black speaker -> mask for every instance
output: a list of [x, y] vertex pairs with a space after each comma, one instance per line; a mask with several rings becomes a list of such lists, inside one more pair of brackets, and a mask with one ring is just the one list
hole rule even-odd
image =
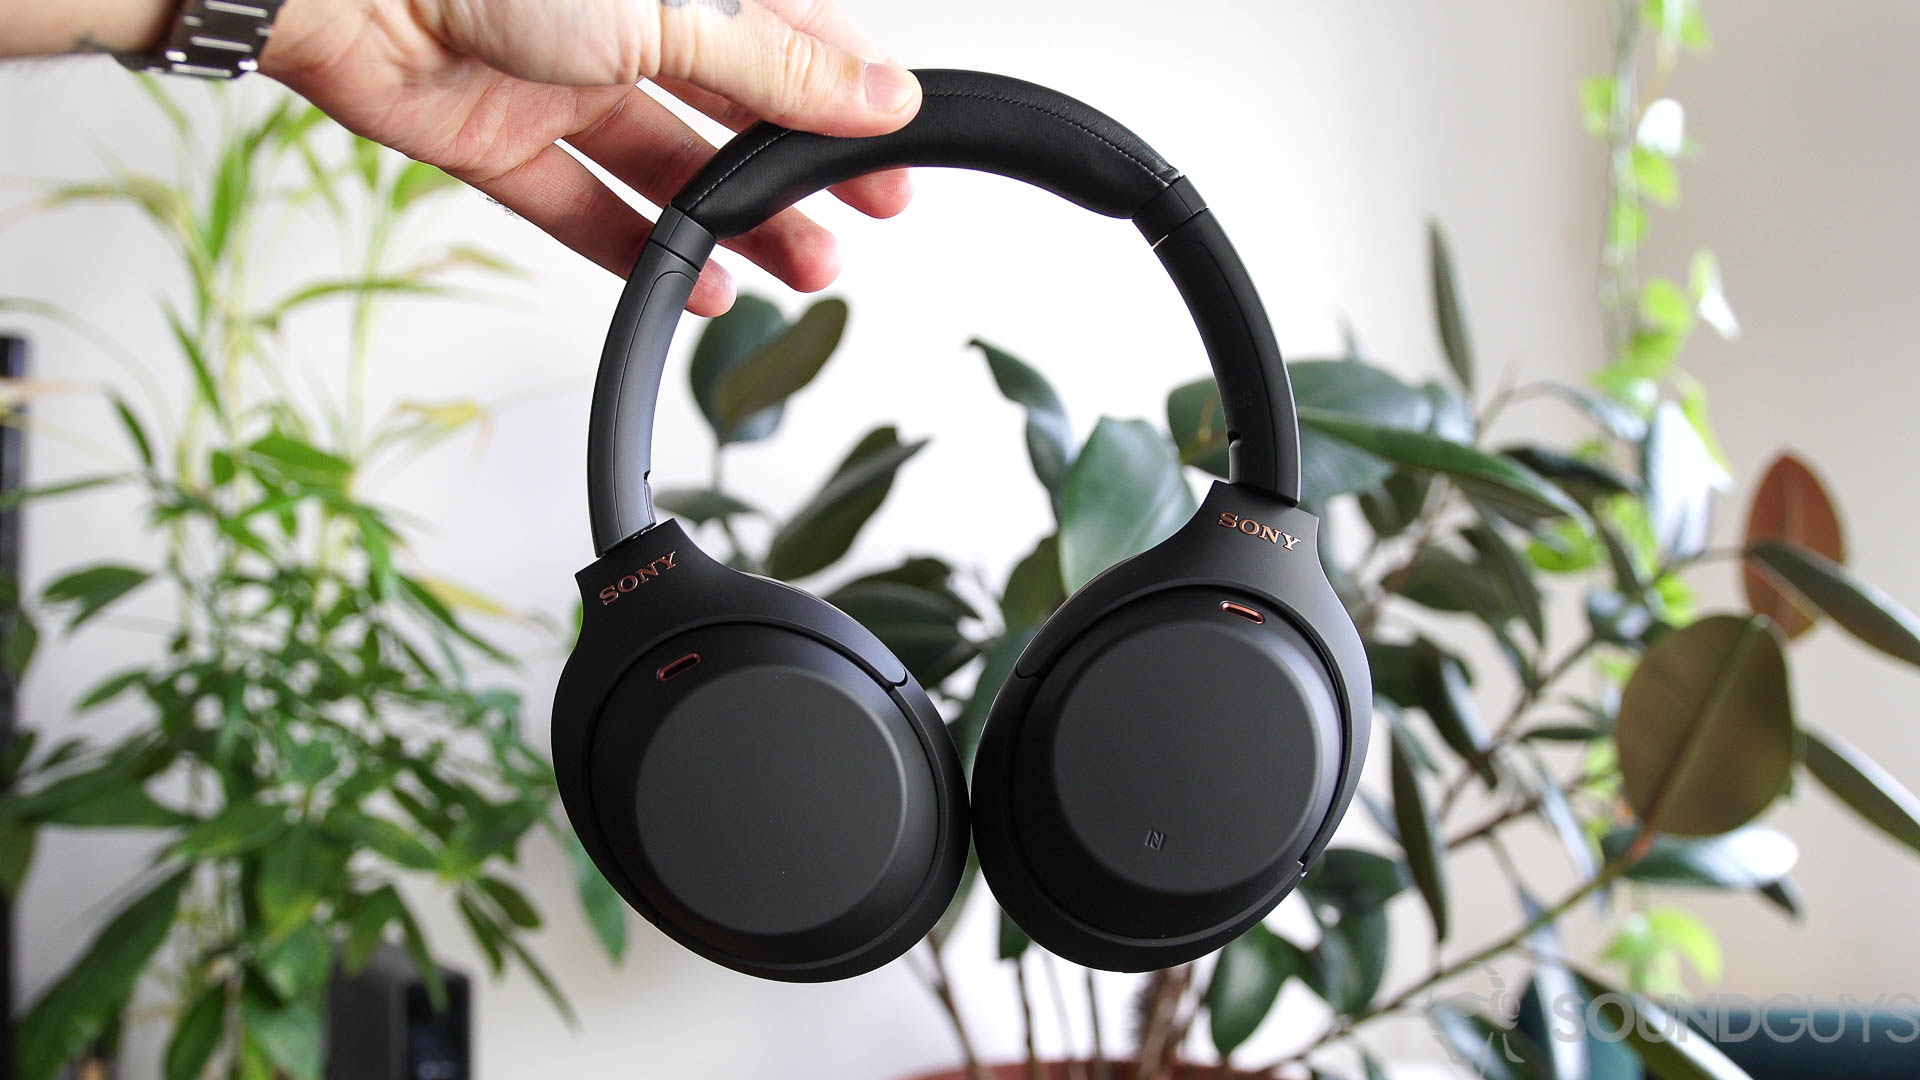
[[437, 1013], [407, 953], [384, 945], [357, 976], [337, 973], [331, 987], [326, 1066], [327, 1080], [470, 1080], [474, 1076], [471, 1060], [471, 982], [462, 974], [442, 969], [448, 997], [447, 1010]]

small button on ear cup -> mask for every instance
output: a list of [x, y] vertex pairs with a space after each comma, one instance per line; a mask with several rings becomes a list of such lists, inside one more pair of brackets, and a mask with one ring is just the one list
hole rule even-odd
[[[924, 717], [935, 714], [917, 685], [889, 686], [831, 646], [792, 630], [730, 623], [677, 635], [631, 665], [599, 714], [591, 761], [593, 804], [621, 872], [658, 913], [662, 927], [716, 959], [755, 974], [791, 979], [838, 978], [879, 966], [910, 947], [943, 911], [965, 857], [966, 833], [950, 746], [927, 739]], [[926, 709], [917, 724], [909, 691]]]
[[[996, 702], [975, 775], [976, 842], [994, 894], [1037, 942], [1066, 957], [1099, 966], [1144, 969], [1179, 962], [1216, 948], [1266, 912], [1300, 879], [1303, 856], [1332, 809], [1344, 749], [1338, 694], [1314, 646], [1286, 619], [1253, 598], [1184, 587], [1160, 593], [1107, 615], [1073, 641], [1050, 667]], [[1223, 599], [1264, 617], [1257, 621], [1222, 605]]]

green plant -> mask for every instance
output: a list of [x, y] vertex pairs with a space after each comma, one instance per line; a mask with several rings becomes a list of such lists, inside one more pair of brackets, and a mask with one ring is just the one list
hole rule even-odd
[[[446, 992], [403, 882], [418, 881], [455, 907], [495, 970], [522, 964], [565, 1010], [565, 999], [525, 943], [542, 918], [515, 880], [516, 853], [531, 829], [553, 826], [551, 768], [522, 740], [518, 696], [487, 685], [486, 669], [512, 665], [472, 624], [508, 614], [473, 591], [418, 571], [406, 551], [410, 525], [368, 496], [369, 479], [482, 422], [487, 411], [474, 400], [406, 402], [375, 415], [365, 391], [374, 310], [383, 297], [462, 295], [457, 275], [495, 276], [509, 269], [483, 251], [454, 247], [405, 263], [401, 228], [452, 181], [437, 171], [346, 136], [288, 94], [263, 114], [219, 93], [220, 136], [202, 148], [183, 104], [142, 80], [177, 135], [179, 180], [115, 168], [104, 180], [48, 188], [28, 210], [107, 202], [136, 207], [178, 253], [186, 287], [161, 299], [174, 338], [166, 347], [128, 351], [64, 310], [26, 300], [0, 306], [82, 327], [137, 371], [171, 355], [191, 378], [184, 409], [108, 391], [105, 404], [124, 439], [110, 470], [18, 494], [34, 501], [104, 488], [131, 491], [162, 550], [156, 564], [75, 567], [32, 595], [10, 593], [4, 655], [16, 674], [28, 665], [43, 625], [72, 635], [114, 620], [125, 597], [162, 588], [176, 604], [153, 655], [110, 674], [76, 703], [76, 713], [135, 698], [146, 718], [117, 741], [26, 732], [7, 746], [0, 816], [0, 868], [9, 894], [21, 887], [38, 837], [52, 828], [122, 828], [150, 832], [159, 852], [130, 885], [121, 911], [23, 1017], [16, 1042], [22, 1080], [48, 1078], [85, 1046], [116, 1031], [144, 976], [159, 982], [172, 1028], [162, 1072], [170, 1080], [208, 1076], [318, 1078], [326, 986], [337, 965], [355, 971], [386, 938], [404, 943], [436, 1000]], [[291, 265], [284, 225], [318, 216], [345, 240], [350, 268], [263, 299], [251, 291], [261, 264]], [[352, 320], [342, 400], [314, 391], [289, 368], [288, 321], [325, 315], [329, 309]], [[624, 945], [620, 903], [593, 874], [579, 881], [594, 926], [613, 955]], [[32, 388], [9, 387], [12, 404]]]
[[[1697, 0], [1614, 0], [1614, 69], [1582, 90], [1588, 125], [1610, 147], [1610, 212], [1601, 258], [1608, 361], [1589, 386], [1539, 382], [1483, 387], [1449, 247], [1437, 227], [1429, 238], [1436, 323], [1450, 377], [1411, 386], [1361, 353], [1290, 364], [1302, 416], [1308, 504], [1321, 512], [1354, 502], [1371, 535], [1327, 546], [1328, 568], [1368, 642], [1390, 788], [1365, 796], [1386, 844], [1334, 847], [1300, 892], [1318, 934], [1296, 941], [1260, 926], [1206, 962], [1145, 979], [1130, 1070], [1143, 1080], [1167, 1074], [1202, 1021], [1224, 1061], [1275, 1011], [1282, 987], [1297, 978], [1333, 1012], [1329, 1025], [1261, 1073], [1327, 1073], [1337, 1059], [1379, 1076], [1361, 1038], [1383, 1017], [1423, 1011], [1438, 1041], [1472, 1072], [1491, 1077], [1599, 1075], [1600, 1046], [1548, 1038], [1551, 1004], [1618, 991], [1645, 1019], [1663, 1016], [1655, 999], [1718, 972], [1720, 951], [1708, 926], [1668, 898], [1671, 886], [1748, 892], [1795, 913], [1794, 842], [1752, 819], [1810, 777], [1895, 840], [1920, 851], [1920, 801], [1859, 751], [1801, 721], [1788, 690], [1789, 642], [1824, 617], [1888, 656], [1920, 665], [1920, 620], [1845, 569], [1837, 511], [1810, 468], [1783, 457], [1758, 485], [1740, 549], [1707, 547], [1708, 509], [1732, 480], [1707, 422], [1704, 389], [1676, 364], [1696, 324], [1737, 332], [1710, 252], [1693, 258], [1688, 285], [1641, 273], [1637, 254], [1651, 209], [1677, 199], [1681, 107], [1657, 92], [1683, 51], [1706, 46]], [[1005, 575], [980, 575], [925, 554], [824, 590], [889, 644], [944, 706], [963, 756], [971, 752], [992, 698], [1039, 623], [1091, 575], [1169, 534], [1195, 507], [1187, 471], [1225, 475], [1226, 437], [1216, 389], [1205, 379], [1173, 390], [1164, 425], [1105, 418], [1077, 445], [1061, 397], [1035, 369], [1001, 349], [975, 341], [1001, 394], [1024, 409], [1032, 472], [1051, 497], [1057, 527]], [[789, 324], [771, 305], [748, 298], [704, 333], [693, 360], [692, 389], [716, 436], [711, 486], [660, 491], [658, 503], [726, 546], [735, 565], [788, 579], [832, 572], [921, 443], [882, 426], [864, 436], [801, 508], [776, 518], [726, 489], [722, 464], [730, 446], [773, 436], [785, 402], [827, 363], [847, 315], [843, 303], [827, 300]], [[1456, 852], [1486, 845], [1512, 884], [1516, 925], [1490, 943], [1453, 948], [1450, 873]], [[1389, 903], [1404, 894], [1428, 912], [1433, 969], [1407, 986], [1385, 988]], [[1487, 962], [1524, 961], [1533, 992], [1516, 1013], [1465, 1010], [1438, 995]], [[1740, 1074], [1704, 1041], [1634, 1037], [1629, 1048], [1669, 1080]], [[1508, 829], [1542, 825], [1563, 844], [1573, 883], [1550, 898], [1508, 852]], [[971, 1073], [983, 1076], [946, 974], [947, 940], [974, 876], [913, 963], [952, 1019]], [[1491, 433], [1509, 409], [1574, 408], [1592, 427], [1555, 444], [1499, 444]], [[1559, 919], [1594, 896], [1608, 897], [1612, 938], [1593, 960], [1576, 963], [1558, 943]], [[1743, 568], [1750, 611], [1699, 614], [1687, 578], [1714, 561]], [[999, 942], [1031, 1027], [1030, 954], [1025, 935], [1003, 918]], [[1484, 634], [1500, 676], [1443, 645], [1447, 638]], [[1561, 642], [1548, 615], [1561, 604], [1581, 604], [1583, 630]], [[1475, 684], [1513, 683], [1513, 700], [1489, 718]], [[1656, 57], [1648, 94], [1640, 70], [1649, 37]], [[1102, 1051], [1083, 1074], [1112, 1074]], [[1475, 822], [1459, 819], [1475, 803], [1492, 809]]]

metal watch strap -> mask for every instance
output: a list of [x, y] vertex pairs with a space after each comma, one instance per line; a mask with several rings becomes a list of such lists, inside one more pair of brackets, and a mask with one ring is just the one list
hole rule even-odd
[[260, 52], [264, 50], [272, 31], [272, 25], [285, 0], [184, 0], [182, 9], [161, 46], [149, 53], [115, 53], [116, 60], [135, 71], [159, 71], [212, 79], [231, 79], [257, 69]]

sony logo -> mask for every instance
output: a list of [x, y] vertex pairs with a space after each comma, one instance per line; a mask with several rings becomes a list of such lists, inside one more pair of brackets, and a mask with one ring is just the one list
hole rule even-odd
[[664, 572], [674, 568], [677, 551], [671, 551], [663, 556], [642, 567], [620, 578], [617, 582], [602, 589], [598, 594], [603, 606], [607, 606], [651, 579], [656, 578]]
[[1249, 518], [1240, 517], [1230, 512], [1222, 512], [1216, 521], [1220, 527], [1233, 529], [1246, 535], [1266, 540], [1271, 543], [1282, 544], [1288, 550], [1293, 550], [1300, 541], [1300, 538]]

